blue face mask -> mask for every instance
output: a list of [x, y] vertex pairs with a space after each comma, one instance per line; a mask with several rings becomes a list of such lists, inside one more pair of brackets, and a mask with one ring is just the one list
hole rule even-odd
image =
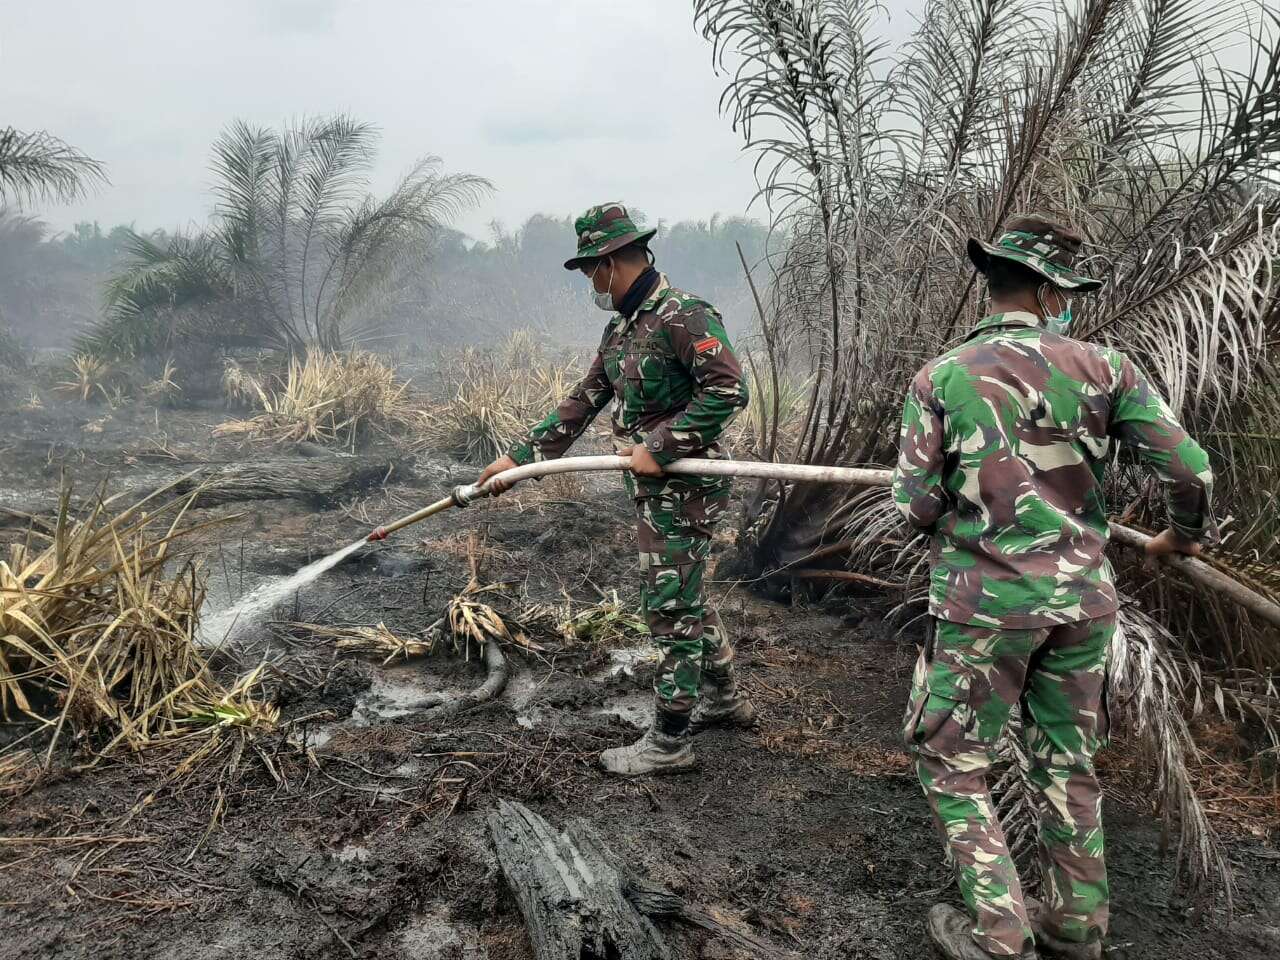
[[1063, 335], [1068, 335], [1072, 324], [1072, 309], [1070, 303], [1068, 303], [1062, 313], [1055, 317], [1047, 317], [1045, 321], [1045, 328], [1051, 332]]
[[1046, 331], [1065, 336], [1069, 334], [1073, 319], [1070, 301], [1064, 299], [1065, 307], [1061, 313], [1056, 315], [1049, 314], [1039, 290], [1037, 298], [1044, 316], [1044, 324]]

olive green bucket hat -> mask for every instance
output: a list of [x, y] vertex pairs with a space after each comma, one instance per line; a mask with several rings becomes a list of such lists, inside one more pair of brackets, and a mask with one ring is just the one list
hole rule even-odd
[[967, 254], [977, 269], [985, 274], [991, 258], [1000, 258], [1022, 264], [1062, 290], [1086, 293], [1099, 289], [1104, 283], [1074, 271], [1074, 263], [1083, 241], [1080, 234], [1068, 227], [1038, 217], [1019, 216], [1011, 219], [994, 243], [987, 243], [972, 237], [967, 242]]
[[633, 243], [645, 243], [656, 234], [656, 230], [639, 230], [622, 203], [612, 202], [591, 207], [576, 219], [574, 227], [577, 237], [577, 254], [563, 264], [567, 270], [577, 269], [582, 262], [594, 258], [605, 256]]

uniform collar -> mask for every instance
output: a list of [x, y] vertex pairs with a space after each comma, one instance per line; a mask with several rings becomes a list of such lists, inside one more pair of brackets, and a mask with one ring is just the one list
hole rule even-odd
[[1039, 317], [1027, 311], [1011, 311], [1006, 313], [993, 314], [985, 317], [977, 323], [966, 339], [971, 339], [979, 334], [996, 328], [1017, 327], [1040, 328], [1042, 325]]
[[629, 319], [621, 314], [615, 314], [613, 322], [615, 327], [622, 330], [627, 329], [637, 317], [646, 312], [654, 310], [665, 294], [671, 289], [665, 273], [659, 273], [658, 282], [650, 294], [639, 306]]
[[661, 298], [670, 288], [666, 275], [659, 272], [658, 282], [649, 295], [640, 305], [636, 311], [636, 315], [653, 310]]

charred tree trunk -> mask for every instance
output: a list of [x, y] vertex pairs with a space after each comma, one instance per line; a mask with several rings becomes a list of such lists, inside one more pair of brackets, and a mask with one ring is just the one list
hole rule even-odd
[[713, 934], [756, 960], [781, 960], [794, 956], [749, 933], [733, 928], [708, 913], [686, 903], [680, 896], [637, 875], [611, 851], [597, 833], [584, 821], [573, 821], [559, 835], [544, 819], [518, 803], [501, 800], [488, 820], [500, 865], [519, 904], [537, 960], [662, 960], [672, 955], [650, 918], [675, 919]]
[[658, 929], [627, 900], [624, 893], [626, 879], [615, 858], [584, 829], [571, 827], [565, 834], [557, 834], [545, 820], [522, 805], [500, 800], [497, 810], [489, 815], [489, 825], [500, 865], [519, 904], [537, 960], [669, 960], [671, 955]]

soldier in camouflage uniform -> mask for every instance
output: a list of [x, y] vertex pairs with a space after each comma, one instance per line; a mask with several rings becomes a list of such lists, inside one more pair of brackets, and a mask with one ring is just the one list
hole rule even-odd
[[674, 288], [652, 267], [647, 245], [655, 230], [639, 231], [621, 204], [609, 203], [591, 208], [576, 220], [577, 252], [564, 266], [580, 270], [591, 279], [597, 305], [613, 313], [589, 370], [569, 395], [504, 456], [481, 473], [480, 482], [512, 466], [562, 456], [600, 411], [612, 400], [615, 450], [633, 459], [624, 481], [636, 507], [644, 616], [662, 655], [655, 679], [655, 720], [650, 730], [634, 745], [604, 751], [600, 760], [607, 771], [625, 775], [686, 770], [696, 763], [687, 735], [713, 725], [751, 725], [755, 709], [736, 687], [732, 649], [716, 612], [708, 606], [703, 579], [714, 525], [729, 505], [729, 482], [723, 478], [663, 475], [662, 466], [679, 458], [722, 456], [717, 440], [733, 416], [747, 404], [747, 390], [719, 313], [706, 301]]
[[[903, 730], [923, 787], [949, 849], [968, 914], [943, 904], [929, 912], [928, 931], [944, 956], [973, 960], [1002, 955], [1098, 959], [1107, 929], [1108, 897], [1099, 788], [1092, 759], [1106, 738], [1105, 682], [1107, 654], [1115, 628], [1117, 596], [1104, 550], [1110, 531], [1101, 483], [1116, 442], [1129, 446], [1168, 486], [1170, 527], [1147, 550], [1153, 558], [1173, 551], [1194, 554], [1215, 532], [1210, 510], [1211, 474], [1208, 459], [1136, 366], [1120, 352], [1069, 338], [1070, 294], [1095, 291], [1101, 284], [1072, 269], [1082, 238], [1069, 229], [1035, 217], [1012, 220], [994, 244], [969, 240], [969, 256], [988, 281], [991, 308], [963, 344], [926, 365], [913, 379], [905, 400], [893, 495], [909, 523], [931, 534], [930, 638], [916, 666]], [[1020, 703], [1030, 780], [1040, 792], [1039, 848], [1045, 882], [1044, 908], [1031, 918], [987, 788], [996, 745], [1016, 704]]]

